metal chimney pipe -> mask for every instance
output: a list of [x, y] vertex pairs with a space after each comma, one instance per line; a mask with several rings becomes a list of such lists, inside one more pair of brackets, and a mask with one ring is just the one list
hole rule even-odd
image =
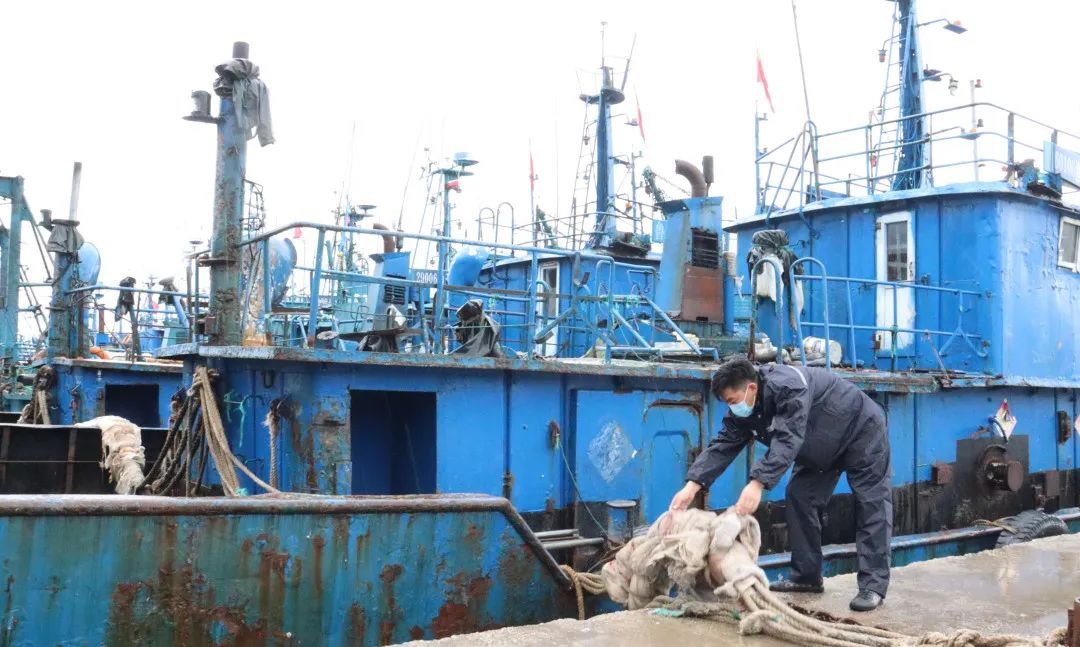
[[705, 197], [707, 196], [708, 189], [705, 177], [697, 166], [684, 160], [675, 160], [675, 173], [687, 179], [690, 184], [692, 198]]
[[705, 155], [702, 160], [702, 171], [707, 187], [712, 185], [715, 181], [714, 176], [714, 158], [710, 155]]
[[73, 221], [77, 220], [77, 215], [82, 168], [81, 162], [75, 162], [73, 169], [72, 182], [69, 209], [69, 220]]

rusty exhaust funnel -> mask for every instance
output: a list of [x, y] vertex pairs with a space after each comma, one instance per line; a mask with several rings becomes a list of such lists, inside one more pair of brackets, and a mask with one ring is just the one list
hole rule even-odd
[[691, 198], [707, 197], [708, 186], [703, 173], [697, 166], [684, 160], [676, 160], [675, 165], [675, 173], [687, 179], [691, 187]]

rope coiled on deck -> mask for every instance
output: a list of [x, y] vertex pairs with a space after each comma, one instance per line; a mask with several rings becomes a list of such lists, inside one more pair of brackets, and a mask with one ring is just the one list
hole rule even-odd
[[[718, 516], [700, 509], [664, 513], [645, 535], [632, 539], [601, 572], [611, 599], [632, 608], [660, 608], [672, 614], [712, 618], [738, 626], [740, 635], [764, 634], [793, 644], [832, 647], [1042, 647], [1064, 644], [1065, 629], [1061, 628], [1042, 638], [1003, 634], [987, 635], [971, 630], [961, 630], [949, 633], [931, 632], [916, 636], [855, 624], [822, 620], [794, 609], [769, 589], [764, 573], [757, 565], [760, 543], [760, 531], [755, 518], [736, 516], [732, 510]], [[680, 594], [674, 600], [666, 595], [674, 585]]]

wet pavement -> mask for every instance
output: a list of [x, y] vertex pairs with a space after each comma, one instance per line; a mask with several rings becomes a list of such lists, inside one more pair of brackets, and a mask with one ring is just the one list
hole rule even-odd
[[[867, 614], [851, 614], [846, 605], [857, 590], [854, 573], [826, 579], [824, 594], [787, 596], [797, 605], [843, 617], [854, 617], [863, 623], [915, 635], [928, 631], [978, 630], [983, 633], [1004, 633], [1042, 635], [1066, 623], [1066, 609], [1080, 593], [1080, 535], [1065, 535], [960, 557], [942, 558], [893, 569], [891, 586], [885, 605]], [[717, 644], [756, 647], [788, 645], [763, 636], [739, 637], [734, 626], [710, 620], [658, 617], [643, 611], [604, 614], [582, 622], [566, 619], [543, 624], [464, 635], [427, 643], [447, 647], [511, 645], [632, 646], [679, 644]]]

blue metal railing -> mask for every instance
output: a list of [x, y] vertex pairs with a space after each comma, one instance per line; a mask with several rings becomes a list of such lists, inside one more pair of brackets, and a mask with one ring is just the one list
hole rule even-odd
[[[417, 290], [421, 306], [414, 316], [425, 336], [419, 346], [429, 353], [452, 353], [453, 326], [447, 322], [451, 294], [489, 299], [504, 306], [488, 313], [499, 315], [504, 325], [525, 327], [524, 350], [532, 354], [556, 326], [569, 332], [584, 331], [590, 339], [604, 342], [604, 361], [611, 361], [613, 353], [663, 356], [664, 350], [656, 345], [657, 334], [668, 335], [683, 342], [691, 353], [718, 359], [718, 351], [695, 344], [651, 298], [657, 282], [656, 268], [620, 262], [608, 255], [593, 252], [469, 240], [451, 237], [399, 232], [393, 232], [393, 236], [450, 245], [466, 245], [527, 254], [529, 259], [529, 274], [526, 280], [526, 290], [496, 290], [478, 287], [448, 285], [441, 273], [435, 286], [421, 281], [386, 276], [382, 277], [328, 268], [323, 250], [327, 231], [384, 237], [388, 231], [298, 221], [252, 237], [240, 243], [241, 248], [255, 246], [260, 257], [255, 260], [255, 267], [261, 267], [262, 316], [264, 329], [272, 316], [269, 256], [269, 241], [275, 235], [295, 229], [313, 229], [319, 234], [313, 267], [295, 267], [296, 271], [309, 272], [306, 318], [291, 312], [293, 318], [302, 319], [308, 337], [313, 337], [321, 321], [320, 314], [325, 285], [329, 282], [356, 284], [377, 284]], [[573, 289], [567, 295], [555, 294], [560, 312], [554, 317], [544, 316], [542, 326], [538, 321], [537, 308], [544, 296], [538, 292], [542, 286], [548, 299], [556, 292], [539, 278], [539, 260], [554, 257], [572, 258]], [[631, 294], [619, 295], [614, 290], [617, 269], [634, 280]], [[593, 279], [587, 282], [582, 275], [582, 263], [592, 264]], [[615, 330], [616, 323], [629, 342], [621, 342]], [[648, 322], [648, 335], [638, 331], [640, 322]], [[200, 303], [194, 302], [193, 318], [199, 318]], [[434, 307], [429, 315], [426, 304], [446, 304], [445, 308]], [[511, 309], [511, 303], [523, 306], [521, 311]], [[330, 318], [331, 330], [338, 324]], [[433, 339], [426, 338], [430, 326]], [[195, 264], [200, 254], [191, 256]], [[198, 285], [197, 265], [194, 282]]]
[[[819, 134], [812, 122], [808, 122], [799, 134], [756, 156], [757, 177], [765, 179], [757, 188], [759, 211], [767, 215], [793, 207], [792, 200], [801, 205], [821, 199], [828, 194], [850, 196], [872, 195], [890, 190], [894, 178], [903, 173], [923, 172], [929, 186], [968, 181], [1005, 180], [1011, 177], [1017, 163], [1028, 157], [1041, 160], [1046, 142], [1058, 144], [1060, 139], [1071, 150], [1080, 150], [1080, 136], [991, 103], [977, 102], [904, 117], [874, 120], [865, 125]], [[915, 141], [890, 141], [874, 140], [874, 131], [904, 132], [904, 126], [914, 120], [926, 120], [926, 135]], [[917, 168], [900, 171], [894, 168], [904, 147], [923, 144], [928, 148], [927, 160]]]
[[[806, 328], [822, 329], [825, 343], [825, 366], [832, 370], [831, 346], [834, 330], [846, 331], [849, 345], [850, 366], [859, 367], [856, 331], [886, 332], [890, 335], [889, 369], [895, 371], [900, 354], [898, 339], [900, 335], [912, 335], [917, 356], [918, 339], [927, 339], [941, 369], [947, 370], [941, 360], [956, 341], [961, 339], [974, 356], [984, 359], [990, 355], [983, 344], [976, 344], [982, 336], [964, 328], [964, 318], [985, 295], [977, 291], [920, 284], [909, 282], [883, 281], [842, 276], [829, 276], [824, 263], [814, 257], [803, 257], [796, 260], [789, 269], [794, 282], [811, 281], [821, 284], [821, 321], [804, 320], [803, 309], [792, 306], [800, 358], [803, 365], [807, 364], [805, 348]], [[914, 298], [919, 293], [955, 297], [957, 302], [957, 326], [951, 330], [902, 326], [899, 319], [898, 296], [900, 290], [911, 290]], [[878, 296], [886, 289], [892, 300], [892, 320], [890, 325], [856, 323], [852, 293], [864, 289], [874, 289]], [[784, 310], [782, 268], [776, 258], [766, 257], [757, 262], [751, 272], [752, 323], [756, 327], [759, 297], [756, 288], [759, 269], [767, 262], [773, 267], [776, 283], [778, 328], [777, 361], [782, 364], [784, 333], [787, 322], [783, 319]], [[829, 282], [843, 285], [846, 298], [846, 322], [840, 323], [830, 320]], [[812, 264], [820, 274], [796, 274], [798, 267]], [[934, 344], [934, 338], [941, 339], [940, 346]]]
[[[116, 286], [101, 284], [95, 284], [76, 287], [66, 291], [66, 295], [93, 294], [93, 304], [87, 303], [85, 314], [89, 319], [97, 312], [93, 306], [101, 307], [97, 300], [100, 293], [129, 293], [137, 295], [133, 313], [138, 323], [140, 332], [143, 336], [149, 331], [160, 333], [162, 344], [168, 344], [171, 332], [174, 338], [190, 338], [192, 332], [191, 321], [182, 303], [184, 299], [190, 303], [197, 300], [194, 294], [181, 292], [147, 288]], [[117, 321], [117, 329], [112, 332], [93, 326], [89, 326], [89, 332], [96, 334], [108, 334], [111, 344], [119, 347], [124, 345], [121, 336], [130, 335], [130, 330], [124, 332], [121, 319]], [[169, 300], [162, 309], [147, 308], [139, 302], [138, 296], [165, 297]], [[143, 343], [148, 350], [152, 350], [149, 343]]]

